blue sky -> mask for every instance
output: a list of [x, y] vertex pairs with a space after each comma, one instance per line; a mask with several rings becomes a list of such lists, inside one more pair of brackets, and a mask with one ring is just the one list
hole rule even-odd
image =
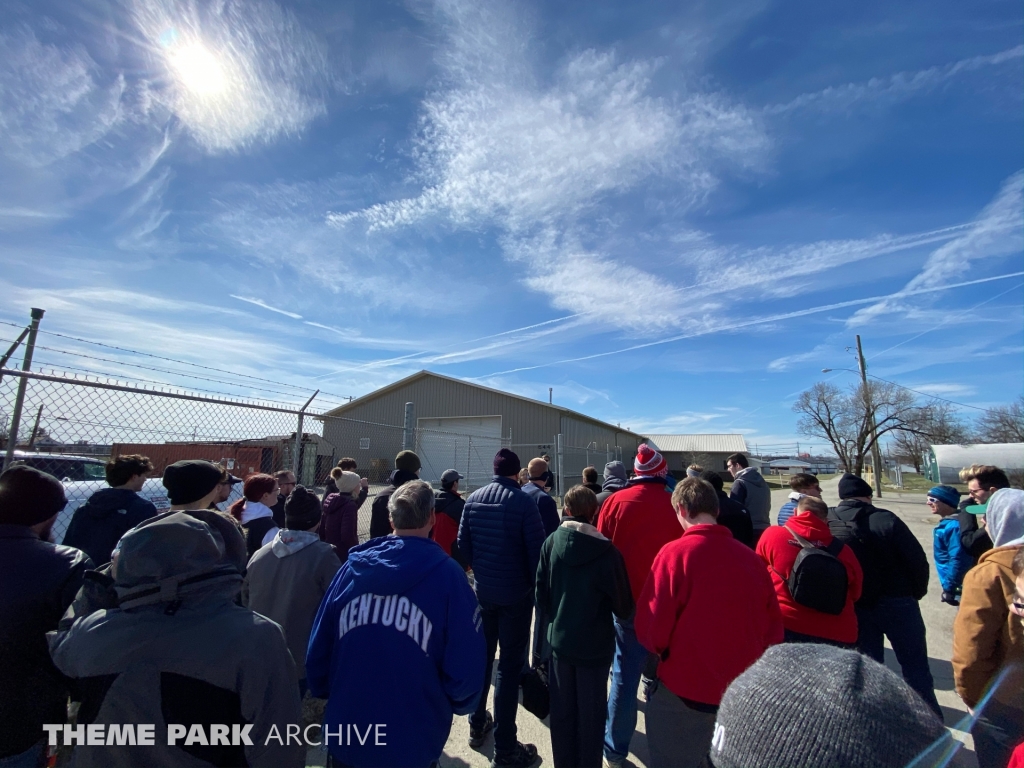
[[[1018, 3], [911, 2], [895, 4], [592, 2], [311, 2], [133, 0], [80, 3], [4, 1], [0, 33], [0, 321], [24, 323], [31, 305], [46, 308], [45, 329], [344, 395], [360, 395], [423, 368], [544, 400], [551, 386], [557, 403], [648, 433], [743, 431], [752, 446], [815, 443], [797, 435], [791, 405], [799, 391], [828, 376], [845, 385], [851, 374], [820, 374], [821, 367], [856, 367], [846, 348], [862, 333], [872, 373], [920, 390], [981, 407], [1009, 401], [1024, 389], [1023, 19]], [[132, 369], [138, 357], [50, 337], [53, 347], [108, 359], [39, 351], [41, 363], [211, 388], [181, 375]]]

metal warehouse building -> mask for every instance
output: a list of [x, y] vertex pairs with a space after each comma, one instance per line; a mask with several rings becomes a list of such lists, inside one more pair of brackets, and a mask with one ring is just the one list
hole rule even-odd
[[422, 461], [421, 478], [436, 483], [445, 469], [456, 468], [468, 478], [462, 485], [474, 488], [491, 481], [493, 455], [503, 446], [512, 447], [525, 464], [530, 458], [546, 453], [552, 455], [552, 471], [564, 478], [566, 487], [578, 482], [583, 468], [591, 464], [601, 469], [606, 461], [623, 457], [630, 462], [643, 436], [565, 408], [426, 371], [422, 371], [323, 414], [323, 437], [335, 447], [338, 456], [352, 456], [372, 482], [381, 482], [393, 468], [394, 455], [405, 447], [415, 449]]
[[[680, 473], [688, 466], [695, 463], [706, 469], [717, 471], [728, 477], [725, 464], [727, 456], [737, 453], [749, 455], [744, 437], [739, 434], [650, 434], [650, 443], [656, 446], [668, 463], [670, 472]], [[751, 465], [756, 465], [752, 460]]]

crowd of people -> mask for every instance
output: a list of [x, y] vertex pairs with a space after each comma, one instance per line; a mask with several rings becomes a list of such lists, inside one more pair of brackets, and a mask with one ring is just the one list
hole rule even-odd
[[[951, 748], [932, 680], [920, 602], [927, 593], [931, 569], [923, 547], [900, 516], [874, 505], [872, 488], [855, 474], [838, 480], [839, 505], [828, 508], [813, 474], [793, 475], [790, 495], [772, 524], [770, 487], [742, 453], [729, 456], [730, 492], [717, 471], [691, 465], [677, 480], [656, 448], [642, 444], [628, 472], [622, 461], [584, 470], [581, 484], [564, 490], [560, 513], [546, 457], [523, 462], [508, 448], [494, 456], [492, 481], [464, 497], [454, 468], [441, 474], [439, 490], [419, 478], [422, 462], [412, 450], [399, 452], [387, 486], [371, 500], [370, 540], [359, 542], [358, 513], [370, 490], [352, 458], [333, 469], [323, 498], [287, 471], [245, 477], [242, 498], [220, 511], [239, 479], [209, 461], [172, 463], [162, 474], [171, 508], [161, 512], [136, 494], [154, 467], [145, 456], [119, 456], [107, 463], [108, 486], [76, 511], [62, 546], [50, 543], [50, 529], [66, 501], [61, 482], [30, 467], [13, 466], [0, 481], [0, 768], [45, 765], [57, 723], [81, 766], [186, 765], [303, 766], [310, 732], [298, 739], [303, 696], [327, 700], [319, 738], [336, 766], [436, 766], [457, 715], [469, 717], [469, 746], [480, 750], [493, 733], [493, 767], [525, 768], [538, 762], [537, 746], [520, 741], [517, 723], [521, 684], [543, 682], [555, 768], [623, 766], [635, 737], [641, 688], [651, 766], [734, 767], [939, 765]], [[1024, 531], [1024, 496], [997, 467], [974, 465], [962, 473], [970, 498], [947, 484], [929, 490], [927, 506], [939, 519], [932, 546], [944, 603], [956, 608], [951, 659], [957, 692], [972, 713], [971, 730], [980, 766], [1004, 766], [1024, 754]], [[125, 723], [156, 723], [152, 746], [124, 735]], [[892, 648], [903, 677], [883, 666], [885, 638]]]

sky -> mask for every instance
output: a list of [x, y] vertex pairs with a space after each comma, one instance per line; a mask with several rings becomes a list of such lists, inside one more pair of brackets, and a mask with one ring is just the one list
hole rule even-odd
[[[424, 369], [546, 401], [551, 386], [555, 403], [645, 433], [740, 432], [754, 449], [824, 446], [796, 431], [795, 397], [817, 381], [853, 385], [856, 362], [850, 351], [860, 333], [871, 374], [978, 409], [1010, 401], [1024, 390], [1024, 23], [1018, 3], [870, 2], [841, 7], [807, 2], [531, 2], [472, 0], [385, 2], [112, 0], [3, 2], [0, 24], [0, 286], [0, 337], [11, 339], [34, 305], [46, 313], [38, 366], [296, 402], [321, 388], [316, 404], [327, 408]], [[271, 393], [208, 367], [287, 384]], [[67, 336], [191, 363], [161, 362]]]

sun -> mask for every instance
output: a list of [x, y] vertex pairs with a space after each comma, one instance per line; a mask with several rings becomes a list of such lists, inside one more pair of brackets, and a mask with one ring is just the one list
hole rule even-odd
[[169, 54], [169, 61], [179, 80], [188, 90], [199, 96], [212, 96], [224, 90], [226, 86], [225, 72], [218, 60], [206, 47], [199, 43], [191, 43], [181, 47]]

